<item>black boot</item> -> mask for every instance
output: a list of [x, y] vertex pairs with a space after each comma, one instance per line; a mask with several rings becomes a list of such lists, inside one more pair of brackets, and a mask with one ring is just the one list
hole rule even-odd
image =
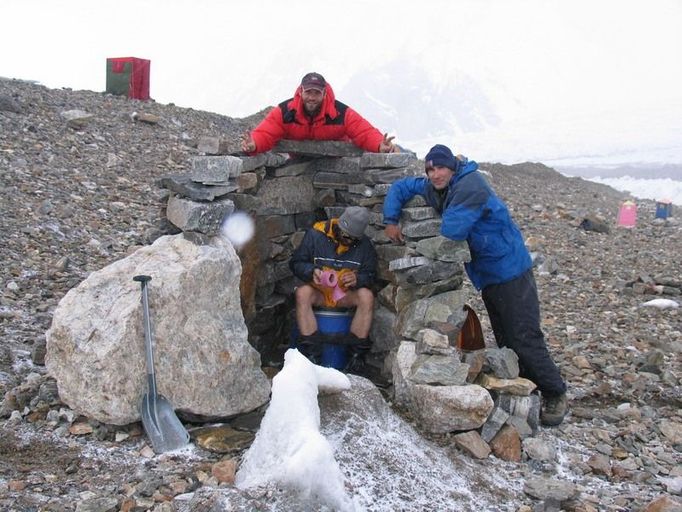
[[543, 396], [543, 405], [540, 417], [541, 425], [548, 426], [557, 426], [562, 423], [568, 411], [568, 401], [566, 393], [556, 395], [551, 395]]
[[347, 347], [348, 359], [345, 369], [345, 372], [365, 376], [365, 369], [366, 365], [365, 361], [365, 357], [371, 348], [371, 341], [367, 338], [360, 338], [352, 333], [347, 333], [344, 338], [344, 343]]
[[321, 360], [322, 350], [322, 342], [319, 331], [316, 331], [310, 335], [299, 335], [296, 348], [314, 364], [319, 364]]

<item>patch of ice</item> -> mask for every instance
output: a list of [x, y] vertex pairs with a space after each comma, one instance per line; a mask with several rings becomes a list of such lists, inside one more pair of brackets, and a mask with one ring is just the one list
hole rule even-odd
[[679, 308], [679, 303], [673, 300], [669, 299], [662, 299], [658, 298], [660, 299], [655, 299], [645, 302], [640, 305], [643, 307], [653, 307], [661, 309], [675, 308]]
[[253, 443], [245, 455], [235, 481], [238, 488], [245, 489], [277, 483], [296, 490], [305, 498], [312, 497], [340, 511], [354, 510], [353, 504], [345, 489], [344, 476], [334, 456], [334, 451], [328, 440], [320, 433], [320, 412], [317, 400], [318, 391], [338, 392], [350, 388], [350, 383], [347, 377], [339, 371], [314, 365], [296, 349], [290, 349], [285, 353], [283, 369], [274, 377], [270, 404]]

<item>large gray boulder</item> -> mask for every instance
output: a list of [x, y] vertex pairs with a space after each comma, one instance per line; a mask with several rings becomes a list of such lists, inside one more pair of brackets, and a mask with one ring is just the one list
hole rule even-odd
[[413, 405], [412, 411], [420, 426], [424, 431], [432, 433], [445, 433], [449, 432], [475, 429], [483, 426], [494, 407], [494, 403], [488, 391], [475, 384], [457, 386], [459, 385], [438, 386], [418, 384], [412, 387]]
[[[417, 421], [422, 430], [432, 433], [445, 433], [454, 431], [475, 429], [483, 425], [494, 408], [494, 403], [488, 391], [479, 385], [433, 385], [423, 384], [421, 379], [415, 379], [415, 372], [421, 371], [418, 362], [420, 356], [416, 350], [418, 344], [404, 339], [398, 347], [392, 369], [394, 388], [394, 403], [410, 411]], [[451, 379], [455, 380], [456, 374], [461, 374], [462, 381], [466, 377], [461, 373], [465, 366], [457, 367], [453, 365]]]
[[51, 328], [47, 332], [46, 367], [57, 382], [60, 398], [76, 412], [106, 423], [125, 424], [139, 420], [138, 406], [147, 387], [140, 285], [131, 278], [139, 274], [150, 274], [149, 298], [155, 353], [155, 366], [158, 390], [181, 412], [207, 418], [227, 417], [255, 409], [269, 400], [269, 380], [261, 370], [259, 354], [249, 345], [240, 303], [239, 286], [241, 267], [239, 259], [230, 243], [218, 237], [212, 239], [209, 245], [196, 245], [180, 235], [162, 237], [131, 255], [94, 273], [64, 296], [55, 311]]

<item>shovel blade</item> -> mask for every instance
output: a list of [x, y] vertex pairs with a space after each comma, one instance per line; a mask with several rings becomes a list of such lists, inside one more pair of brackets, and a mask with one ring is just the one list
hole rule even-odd
[[155, 453], [162, 453], [178, 449], [188, 444], [190, 438], [189, 434], [178, 418], [172, 406], [168, 400], [161, 395], [151, 395], [147, 392], [143, 397], [140, 407], [140, 411], [143, 425]]

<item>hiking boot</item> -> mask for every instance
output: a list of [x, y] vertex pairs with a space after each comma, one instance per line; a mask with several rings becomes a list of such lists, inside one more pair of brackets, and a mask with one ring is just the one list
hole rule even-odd
[[295, 348], [296, 348], [314, 364], [319, 364], [321, 360], [322, 350], [322, 343], [320, 340], [320, 334], [316, 331], [310, 335], [299, 335]]
[[388, 388], [392, 383], [382, 376], [380, 369], [368, 364], [363, 356], [357, 353], [352, 353], [347, 364], [343, 371], [348, 374], [351, 374], [363, 377], [371, 381], [376, 386], [380, 388]]
[[346, 365], [343, 371], [349, 373], [357, 375], [364, 376], [365, 367], [366, 367], [365, 363], [364, 358], [357, 353], [352, 353], [349, 357]]
[[541, 424], [545, 426], [557, 426], [562, 423], [568, 411], [568, 401], [566, 393], [558, 395], [549, 395], [544, 397], [543, 404], [543, 408], [540, 417]]

